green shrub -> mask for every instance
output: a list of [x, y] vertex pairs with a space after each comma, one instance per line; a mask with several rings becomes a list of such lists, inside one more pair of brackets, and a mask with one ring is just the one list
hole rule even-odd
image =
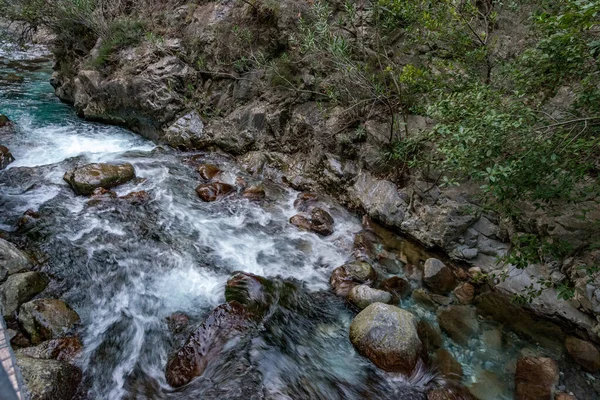
[[93, 60], [93, 64], [97, 67], [105, 66], [109, 60], [111, 55], [121, 49], [139, 44], [145, 38], [145, 26], [142, 21], [125, 18], [123, 19], [117, 20], [110, 24], [108, 32], [105, 38], [103, 39], [98, 51], [98, 56]]

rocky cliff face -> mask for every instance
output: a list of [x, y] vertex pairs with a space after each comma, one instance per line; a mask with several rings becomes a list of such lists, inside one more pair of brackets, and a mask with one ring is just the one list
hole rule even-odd
[[[591, 222], [600, 220], [600, 205], [590, 201], [585, 221], [575, 218], [576, 206], [548, 212], [531, 209], [520, 224], [510, 223], [485, 210], [477, 199], [478, 187], [467, 182], [459, 187], [441, 187], [436, 176], [413, 175], [408, 181], [398, 182], [384, 155], [389, 139], [389, 123], [385, 112], [376, 112], [357, 130], [357, 123], [344, 109], [316, 100], [310, 89], [316, 78], [307, 71], [299, 71], [295, 77], [300, 84], [296, 90], [284, 90], [270, 85], [264, 71], [222, 72], [218, 62], [236, 52], [227, 44], [235, 41], [232, 27], [243, 27], [258, 32], [259, 41], [252, 51], [277, 52], [287, 46], [299, 15], [306, 11], [304, 2], [280, 1], [277, 13], [259, 21], [242, 2], [212, 1], [176, 8], [169, 16], [170, 36], [158, 42], [145, 41], [134, 47], [120, 49], [103, 68], [90, 67], [102, 44], [98, 43], [77, 59], [60, 57], [66, 52], [57, 50], [57, 69], [52, 82], [60, 99], [74, 104], [81, 117], [125, 126], [154, 141], [184, 150], [218, 149], [234, 155], [250, 173], [283, 180], [296, 189], [325, 192], [350, 207], [358, 210], [431, 248], [443, 250], [459, 266], [475, 266], [490, 277], [507, 269], [496, 261], [510, 250], [510, 238], [521, 232], [541, 233], [578, 243], [589, 241]], [[600, 312], [600, 280], [592, 281], [577, 268], [586, 259], [600, 261], [600, 252], [571, 259], [567, 264], [531, 266], [523, 271], [510, 270], [505, 281], [491, 279], [492, 292], [504, 299], [537, 282], [538, 277], [547, 276], [557, 282], [573, 282], [577, 290], [574, 301], [557, 301], [557, 291], [549, 289], [530, 306], [537, 314], [567, 323], [569, 329], [579, 328], [582, 334], [598, 342], [600, 329], [596, 317]], [[405, 123], [412, 130], [429, 129], [434, 122], [419, 116], [410, 116]], [[505, 44], [515, 40], [507, 34]]]

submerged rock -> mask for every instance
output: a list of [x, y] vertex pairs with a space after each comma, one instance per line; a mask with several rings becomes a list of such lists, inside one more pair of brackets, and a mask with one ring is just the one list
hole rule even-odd
[[447, 349], [440, 348], [435, 351], [433, 358], [433, 363], [438, 369], [444, 378], [452, 380], [459, 381], [462, 379], [463, 373], [462, 366]]
[[445, 294], [451, 291], [456, 285], [456, 280], [452, 270], [439, 260], [434, 258], [426, 259], [424, 266], [424, 272], [423, 279], [425, 284], [433, 293], [440, 294]]
[[476, 311], [473, 307], [465, 306], [453, 305], [441, 308], [437, 311], [437, 318], [439, 325], [443, 331], [447, 333], [450, 338], [460, 345], [467, 346], [469, 339], [475, 336], [479, 333], [479, 323], [477, 319]]
[[210, 164], [202, 164], [197, 167], [197, 170], [203, 180], [209, 181], [213, 179], [215, 177], [222, 172], [217, 166]]
[[100, 188], [109, 189], [125, 183], [135, 178], [135, 171], [132, 165], [128, 163], [118, 165], [101, 163], [90, 164], [75, 168], [66, 172], [64, 178], [78, 195], [92, 195], [95, 189]]
[[376, 303], [389, 303], [392, 299], [392, 295], [388, 292], [381, 290], [372, 288], [366, 285], [358, 285], [351, 289], [348, 296], [348, 300], [356, 306], [361, 309], [365, 308], [371, 304]]
[[166, 373], [167, 382], [174, 387], [179, 387], [189, 383], [192, 379], [201, 375], [211, 361], [217, 358], [229, 340], [242, 334], [249, 326], [249, 315], [245, 307], [233, 301], [219, 306], [212, 311], [197, 330], [193, 333], [185, 344], [168, 363]]
[[142, 204], [147, 203], [150, 199], [150, 195], [145, 191], [135, 191], [137, 192], [132, 192], [120, 197], [120, 199], [125, 200], [133, 204]]
[[524, 357], [518, 360], [515, 378], [515, 400], [552, 400], [554, 395], [555, 387], [558, 383], [559, 379], [559, 368], [555, 361], [549, 358]]
[[16, 360], [32, 400], [69, 400], [73, 398], [77, 391], [78, 386], [82, 378], [82, 374], [80, 369], [66, 362], [55, 360], [37, 359], [21, 355], [17, 355]]
[[235, 190], [234, 186], [226, 183], [218, 182], [209, 183], [200, 185], [196, 188], [196, 192], [201, 199], [206, 202], [213, 202], [222, 198], [233, 192]]
[[422, 350], [422, 344], [416, 330], [417, 321], [413, 314], [394, 306], [380, 303], [374, 303], [367, 307], [356, 316], [350, 326], [350, 340], [360, 353], [368, 358], [377, 366], [387, 371], [398, 372], [408, 375], [414, 370]]
[[319, 198], [317, 194], [308, 192], [304, 192], [299, 194], [294, 202], [294, 207], [298, 210], [304, 212], [308, 211], [308, 209], [316, 204]]
[[15, 273], [21, 272], [32, 268], [32, 264], [29, 258], [21, 251], [8, 241], [0, 238], [0, 282], [7, 278], [6, 277]]
[[374, 268], [368, 263], [364, 261], [353, 261], [355, 262], [348, 263], [336, 268], [332, 273], [330, 277], [330, 284], [332, 288], [338, 296], [346, 296], [354, 285], [370, 282], [377, 280], [377, 274]]
[[447, 382], [445, 387], [437, 388], [429, 392], [427, 396], [427, 400], [478, 400], [468, 389], [464, 387], [457, 384], [449, 384]]
[[37, 344], [45, 340], [53, 339], [62, 336], [75, 326], [79, 321], [79, 315], [63, 301], [51, 298], [34, 300], [24, 304], [21, 306], [18, 319], [22, 327], [29, 335], [33, 344]]
[[384, 281], [379, 285], [379, 289], [386, 291], [392, 294], [394, 303], [397, 302], [401, 299], [405, 298], [410, 294], [412, 289], [410, 283], [404, 278], [394, 276]]
[[12, 317], [17, 311], [22, 304], [30, 300], [36, 295], [40, 293], [45, 289], [49, 282], [45, 274], [37, 272], [26, 272], [19, 273], [9, 276], [5, 283], [0, 286], [0, 304], [2, 311], [2, 315], [6, 318]]
[[7, 147], [0, 145], [0, 170], [4, 169], [11, 163], [15, 160], [13, 156]]
[[420, 339], [424, 347], [425, 353], [430, 353], [434, 350], [442, 347], [443, 343], [443, 339], [441, 333], [438, 328], [433, 326], [432, 324], [425, 320], [420, 320], [417, 325], [417, 331]]
[[0, 114], [0, 128], [2, 128], [6, 126], [12, 125], [12, 123], [9, 118], [5, 115], [4, 114]]
[[565, 340], [565, 346], [569, 354], [577, 364], [578, 364], [585, 370], [591, 373], [595, 373], [600, 371], [600, 351], [591, 343], [572, 336], [567, 336]]

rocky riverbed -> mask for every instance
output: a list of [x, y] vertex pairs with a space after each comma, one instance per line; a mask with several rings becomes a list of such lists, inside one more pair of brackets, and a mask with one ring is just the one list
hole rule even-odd
[[[318, 190], [323, 181], [310, 184], [311, 174], [279, 154], [262, 151], [235, 156], [219, 151], [183, 151], [156, 144], [123, 129], [80, 120], [69, 106], [59, 103], [48, 84], [51, 65], [41, 49], [24, 52], [2, 46], [0, 112], [9, 116], [0, 128], [0, 144], [7, 147], [0, 177], [0, 273], [2, 310], [26, 385], [35, 399], [199, 398], [386, 399], [486, 399], [597, 398], [600, 354], [590, 338], [594, 322], [580, 330], [511, 304], [508, 298], [481, 279], [490, 264], [479, 258], [481, 248], [505, 249], [500, 228], [485, 216], [439, 211], [450, 210], [463, 199], [455, 193], [439, 193], [443, 206], [427, 203], [432, 191], [423, 192], [419, 205], [390, 182], [329, 157], [326, 178], [336, 183], [353, 181], [348, 190], [353, 200]], [[181, 138], [203, 124], [193, 114], [178, 121], [166, 132]], [[380, 222], [393, 226], [417, 224], [413, 236], [439, 249], [429, 250], [385, 227]], [[337, 202], [358, 202], [366, 215], [352, 214]], [[459, 258], [447, 244], [463, 246]], [[568, 314], [585, 319], [574, 306]], [[469, 242], [459, 242], [465, 231], [471, 235]], [[456, 259], [480, 260], [467, 265]]]

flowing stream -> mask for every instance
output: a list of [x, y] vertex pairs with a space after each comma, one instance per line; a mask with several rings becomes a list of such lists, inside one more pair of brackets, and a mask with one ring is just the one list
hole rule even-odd
[[[238, 198], [212, 203], [202, 203], [193, 190], [201, 182], [193, 163], [208, 162], [216, 164], [226, 172], [221, 180], [231, 183], [240, 175], [253, 184], [253, 180], [225, 155], [202, 153], [185, 154], [153, 144], [124, 129], [79, 120], [70, 106], [58, 102], [50, 85], [51, 65], [43, 49], [34, 47], [24, 51], [4, 43], [0, 45], [0, 111], [17, 123], [16, 134], [0, 138], [0, 143], [9, 147], [16, 160], [0, 176], [0, 229], [14, 233], [24, 212], [31, 209], [40, 215], [18, 232], [39, 248], [41, 268], [52, 277], [52, 283], [43, 296], [62, 298], [79, 313], [84, 351], [79, 361], [85, 376], [81, 397], [90, 399], [185, 398], [362, 399], [423, 399], [424, 383], [436, 377], [433, 371], [425, 371], [410, 380], [375, 369], [368, 360], [357, 354], [346, 336], [353, 314], [345, 304], [327, 291], [330, 272], [351, 258], [353, 235], [361, 229], [360, 219], [332, 203], [327, 204], [335, 220], [335, 234], [326, 238], [298, 230], [287, 222], [296, 212], [292, 204], [298, 192], [271, 182], [264, 182], [268, 200], [259, 204]], [[308, 294], [308, 315], [283, 313], [251, 340], [232, 343], [198, 380], [177, 391], [165, 383], [165, 364], [186, 338], [171, 333], [167, 319], [174, 313], [185, 313], [190, 319], [190, 327], [197, 326], [214, 307], [224, 302], [224, 282], [237, 270], [265, 276], [295, 279]], [[151, 200], [138, 206], [124, 201], [106, 201], [88, 205], [89, 198], [76, 196], [62, 178], [68, 168], [92, 162], [131, 162], [139, 178], [116, 189], [118, 195], [144, 190]], [[499, 387], [491, 398], [510, 398], [510, 367], [524, 346], [532, 353], [542, 350], [508, 333], [504, 340], [512, 345], [500, 351], [486, 349], [480, 340], [469, 350], [444, 341], [463, 366], [467, 385], [481, 379], [481, 374], [495, 373], [493, 383]], [[434, 320], [434, 314], [407, 301], [403, 305], [422, 317]]]

